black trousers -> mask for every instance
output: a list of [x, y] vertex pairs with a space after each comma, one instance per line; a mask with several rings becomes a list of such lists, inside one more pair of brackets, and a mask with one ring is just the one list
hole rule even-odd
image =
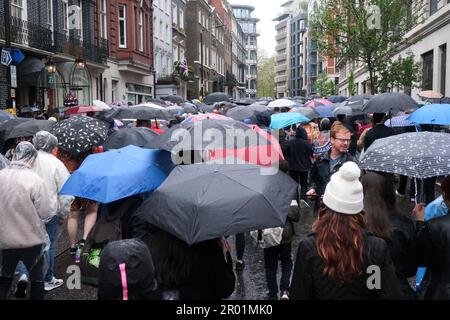
[[2, 250], [2, 275], [0, 278], [0, 300], [6, 299], [7, 294], [10, 289], [14, 275], [15, 270], [19, 261], [23, 261], [29, 273], [30, 283], [31, 281], [30, 298], [33, 300], [42, 300], [44, 295], [44, 262], [43, 245], [38, 245], [32, 247], [20, 249], [10, 249]]
[[308, 171], [302, 172], [304, 171], [298, 171], [290, 170], [290, 174], [291, 178], [295, 180], [296, 182], [300, 184], [300, 194], [301, 195], [297, 196], [297, 200], [307, 200], [306, 191], [307, 193], [308, 181]]

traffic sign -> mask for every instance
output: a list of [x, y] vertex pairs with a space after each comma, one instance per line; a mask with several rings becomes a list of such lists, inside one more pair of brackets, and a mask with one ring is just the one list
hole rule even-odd
[[7, 66], [11, 65], [12, 59], [11, 55], [9, 51], [5, 49], [2, 49], [1, 54], [1, 64]]

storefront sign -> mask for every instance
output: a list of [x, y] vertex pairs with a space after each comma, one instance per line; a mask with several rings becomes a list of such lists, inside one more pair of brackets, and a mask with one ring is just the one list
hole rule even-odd
[[11, 81], [11, 88], [17, 88], [17, 70], [15, 65], [10, 65]]

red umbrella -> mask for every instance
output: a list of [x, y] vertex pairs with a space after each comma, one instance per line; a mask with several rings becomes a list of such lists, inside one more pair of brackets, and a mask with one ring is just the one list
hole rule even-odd
[[103, 109], [99, 107], [95, 106], [78, 106], [76, 107], [72, 107], [68, 109], [67, 108], [66, 114], [70, 115], [87, 113], [92, 112], [99, 112], [103, 111]]

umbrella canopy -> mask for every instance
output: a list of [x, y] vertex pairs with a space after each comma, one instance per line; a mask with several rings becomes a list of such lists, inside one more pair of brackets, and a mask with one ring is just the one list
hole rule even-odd
[[450, 174], [450, 134], [446, 133], [422, 132], [413, 132], [393, 136], [376, 140], [365, 153], [363, 158], [360, 163], [361, 169], [391, 173], [395, 173], [420, 179], [438, 176], [442, 176]]
[[[236, 121], [232, 119], [228, 121], [207, 118], [201, 121], [181, 123], [172, 127], [168, 130], [148, 143], [145, 147], [153, 149], [163, 149], [171, 152], [176, 156], [192, 156], [193, 151], [201, 157], [198, 160], [206, 159], [211, 160], [227, 158], [233, 156], [251, 163], [265, 165], [269, 165], [283, 158], [280, 146], [276, 140], [255, 130], [241, 122]], [[186, 159], [178, 159], [176, 163], [187, 162], [192, 163], [192, 158]]]
[[310, 119], [305, 116], [301, 114], [296, 112], [292, 113], [290, 112], [286, 113], [272, 114], [271, 119], [270, 128], [277, 129], [279, 129], [287, 127], [293, 124], [295, 124], [301, 122], [307, 123], [311, 121]]
[[227, 112], [226, 116], [234, 119], [240, 121], [242, 121], [255, 115], [255, 112], [263, 112], [268, 110], [268, 107], [262, 105], [254, 104], [253, 105], [245, 106], [239, 106], [235, 108], [231, 109]]
[[439, 99], [443, 97], [443, 95], [439, 92], [431, 90], [424, 90], [426, 91], [421, 91], [418, 95], [421, 97], [431, 99]]
[[65, 113], [69, 115], [86, 113], [91, 112], [100, 112], [104, 110], [102, 108], [94, 106], [78, 106], [76, 107], [72, 107], [67, 109]]
[[14, 127], [11, 131], [7, 137], [7, 139], [34, 136], [37, 132], [42, 131], [46, 131], [50, 132], [52, 128], [55, 124], [55, 122], [47, 120], [41, 120], [31, 119], [31, 120], [21, 123]]
[[407, 119], [410, 116], [406, 114], [407, 115], [401, 115], [393, 117], [390, 119], [386, 120], [384, 124], [389, 127], [395, 128], [396, 127], [404, 127], [415, 126], [415, 124]]
[[417, 110], [408, 117], [408, 120], [415, 123], [420, 124], [446, 125], [450, 125], [450, 104], [430, 104], [422, 107]]
[[0, 111], [0, 122], [2, 122], [6, 120], [13, 119], [15, 118], [15, 116], [8, 112], [1, 110]]
[[20, 114], [30, 113], [39, 112], [40, 110], [40, 109], [36, 107], [32, 107], [28, 106], [29, 107], [22, 107], [20, 110]]
[[292, 109], [288, 112], [296, 112], [301, 114], [307, 117], [312, 120], [312, 119], [319, 118], [320, 116], [320, 114], [313, 109], [309, 107], [297, 107]]
[[220, 114], [212, 113], [205, 113], [207, 114], [202, 114], [194, 115], [184, 120], [183, 123], [190, 123], [195, 122], [202, 121], [206, 119], [213, 119], [221, 121], [232, 121], [234, 120], [230, 118]]
[[176, 115], [184, 112], [184, 111], [183, 107], [176, 105], [172, 105], [174, 106], [170, 106], [166, 108], [167, 111], [172, 114]]
[[348, 98], [341, 96], [331, 96], [327, 98], [327, 100], [333, 103], [339, 103], [343, 102]]
[[140, 147], [144, 146], [151, 141], [155, 137], [159, 135], [150, 129], [145, 127], [132, 127], [130, 128], [124, 128], [116, 131], [109, 136], [103, 145], [105, 150], [118, 149], [131, 145]]
[[164, 151], [143, 149], [135, 146], [128, 146], [121, 149], [91, 155], [87, 157], [79, 169], [73, 173], [64, 185], [60, 193], [64, 195], [71, 195], [89, 199], [105, 203], [109, 203], [133, 195], [154, 190], [164, 181], [174, 166], [170, 159], [170, 154]]
[[163, 184], [148, 198], [136, 213], [140, 220], [150, 223], [182, 240], [190, 245], [198, 242], [270, 227], [284, 226], [289, 206], [296, 191], [297, 184], [284, 173], [278, 172], [274, 175], [261, 175], [261, 167], [247, 164], [241, 165], [223, 165], [199, 164], [197, 165], [179, 166], [174, 169]]
[[297, 102], [286, 99], [276, 99], [278, 100], [271, 101], [268, 105], [269, 108], [279, 108], [286, 107], [290, 108], [296, 106], [296, 103]]
[[236, 102], [237, 105], [251, 105], [255, 103], [256, 101], [256, 100], [248, 98], [246, 98], [242, 100]]
[[164, 100], [155, 98], [147, 98], [145, 103], [142, 105], [155, 105], [155, 104], [161, 107], [167, 107], [167, 103]]
[[441, 99], [440, 99], [439, 103], [444, 104], [450, 104], [450, 97], [445, 97]]
[[168, 95], [170, 96], [163, 97], [160, 99], [167, 101], [180, 105], [184, 103], [185, 101], [186, 100], [182, 97], [177, 95]]
[[183, 103], [182, 106], [183, 110], [185, 113], [198, 114], [198, 112], [197, 108], [194, 104], [188, 103]]
[[333, 103], [328, 100], [324, 99], [313, 99], [315, 100], [311, 100], [304, 104], [306, 105], [303, 106], [308, 107], [315, 108], [322, 105], [330, 105]]
[[[362, 113], [363, 106], [374, 96], [362, 94], [364, 95], [359, 95], [353, 96], [349, 98], [344, 102], [343, 102], [341, 106], [349, 107], [352, 109], [351, 113]], [[345, 113], [340, 113], [343, 114]]]
[[93, 100], [93, 105], [97, 107], [104, 109], [102, 110], [108, 110], [112, 108], [109, 105], [102, 101], [98, 100]]
[[335, 109], [334, 105], [321, 105], [323, 106], [319, 106], [314, 109], [319, 115], [322, 118], [335, 118], [336, 116], [332, 111]]
[[231, 101], [231, 97], [229, 95], [222, 92], [215, 92], [210, 94], [204, 99], [204, 103], [208, 105], [209, 105], [213, 104], [217, 102], [221, 102], [225, 101], [227, 102]]
[[418, 108], [417, 102], [409, 96], [403, 93], [384, 93], [375, 96], [367, 102], [362, 111], [366, 113], [390, 113], [395, 114], [402, 111], [406, 111]]
[[58, 147], [72, 154], [76, 155], [89, 150], [94, 146], [98, 146], [104, 143], [108, 134], [108, 124], [93, 118], [81, 115], [78, 115], [57, 123], [56, 123], [52, 129], [52, 133], [58, 138]]
[[153, 104], [145, 104], [132, 107], [128, 107], [120, 108], [118, 113], [115, 116], [115, 118], [120, 119], [129, 119], [146, 120], [159, 119], [168, 120], [172, 117], [167, 109]]
[[[14, 118], [4, 121], [0, 126], [0, 145], [4, 145], [3, 144], [7, 139], [10, 133], [13, 129], [16, 126], [24, 122], [30, 121], [32, 119], [26, 118]], [[0, 148], [0, 152], [2, 151]]]

